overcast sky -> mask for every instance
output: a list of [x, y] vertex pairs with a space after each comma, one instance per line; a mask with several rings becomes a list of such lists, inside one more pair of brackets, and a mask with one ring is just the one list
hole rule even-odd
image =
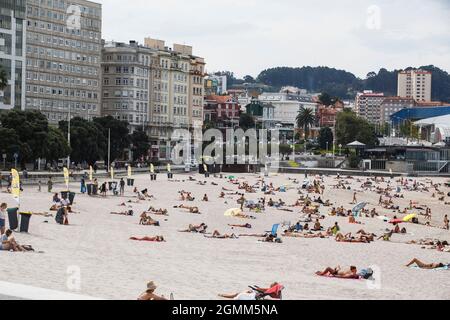
[[367, 73], [385, 67], [390, 70], [408, 67], [433, 64], [450, 72], [450, 0], [250, 0], [93, 0], [103, 4], [103, 38], [107, 40], [123, 41], [136, 40], [142, 43], [145, 36], [166, 40], [166, 44], [170, 46], [174, 43], [188, 44], [194, 46], [194, 54], [205, 57], [208, 71], [229, 70], [240, 76], [248, 74], [256, 77], [263, 69], [279, 66], [327, 66], [350, 71], [361, 77], [365, 77]]

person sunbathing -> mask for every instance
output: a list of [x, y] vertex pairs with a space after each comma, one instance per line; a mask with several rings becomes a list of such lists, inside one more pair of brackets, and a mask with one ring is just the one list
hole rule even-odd
[[190, 233], [206, 233], [207, 228], [208, 228], [206, 224], [204, 223], [201, 224], [197, 226], [190, 224], [186, 230], [180, 230], [177, 232]]
[[129, 211], [117, 212], [110, 212], [110, 214], [117, 215], [129, 216], [133, 216], [134, 215], [134, 211], [132, 210], [127, 210]]
[[138, 300], [149, 301], [168, 300], [162, 296], [159, 296], [154, 293], [157, 287], [153, 281], [152, 281], [147, 284], [147, 290], [142, 294], [140, 296], [138, 299]]
[[305, 234], [296, 232], [286, 231], [285, 231], [283, 235], [284, 237], [299, 238], [304, 238], [308, 239], [313, 238], [322, 238], [320, 239], [328, 238], [328, 236], [326, 233], [322, 234], [323, 233], [311, 234]]
[[335, 238], [336, 242], [340, 242], [357, 243], [368, 243], [370, 242], [367, 237], [363, 236], [361, 236], [357, 238], [352, 236], [352, 233], [349, 233], [345, 235], [341, 234], [343, 233], [338, 233]]
[[390, 231], [389, 233], [385, 233], [384, 235], [379, 237], [377, 240], [390, 241], [391, 241], [391, 239], [394, 233], [394, 231]]
[[418, 268], [423, 269], [436, 269], [440, 268], [449, 267], [450, 265], [450, 264], [438, 263], [429, 263], [431, 264], [424, 263], [416, 258], [406, 265], [407, 267], [411, 267], [412, 265], [416, 265]]
[[161, 208], [157, 210], [155, 208], [151, 207], [150, 207], [146, 213], [148, 213], [156, 215], [164, 216], [168, 216], [168, 211], [167, 209], [163, 209]]
[[189, 206], [182, 204], [183, 205], [175, 206], [173, 207], [175, 208], [179, 208], [188, 210], [191, 213], [196, 214], [200, 214], [199, 208], [195, 206]]
[[341, 266], [339, 266], [335, 268], [327, 267], [324, 271], [320, 271], [316, 272], [316, 275], [322, 276], [326, 276], [330, 277], [348, 279], [359, 279], [359, 275], [357, 273], [357, 269], [355, 266], [351, 266], [350, 269], [346, 270], [341, 270]]
[[135, 237], [131, 237], [130, 240], [137, 241], [155, 242], [166, 242], [163, 236], [159, 236], [151, 237], [146, 236], [144, 237], [139, 237], [141, 238]]
[[229, 224], [227, 225], [231, 227], [244, 228], [251, 229], [252, 227], [252, 225], [247, 223], [242, 225], [236, 224]]
[[267, 235], [264, 239], [260, 240], [257, 240], [261, 242], [278, 243], [282, 243], [282, 240], [279, 238], [278, 238], [276, 234], [274, 235], [275, 234], [271, 234]]
[[142, 213], [140, 217], [141, 219], [139, 224], [141, 225], [150, 226], [160, 226], [160, 223], [157, 221], [153, 219], [148, 215], [144, 212], [145, 213]]
[[219, 234], [221, 233], [217, 230], [215, 230], [211, 236], [203, 235], [207, 238], [225, 239], [238, 239], [238, 238], [234, 233], [230, 235], [226, 234]]

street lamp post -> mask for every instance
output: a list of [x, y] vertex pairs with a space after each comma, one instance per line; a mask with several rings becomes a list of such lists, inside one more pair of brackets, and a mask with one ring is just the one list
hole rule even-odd
[[[71, 144], [70, 142], [71, 120], [71, 107], [69, 103], [68, 121], [68, 135], [67, 137], [68, 143], [69, 149]], [[70, 152], [67, 158], [67, 168], [70, 169]]]

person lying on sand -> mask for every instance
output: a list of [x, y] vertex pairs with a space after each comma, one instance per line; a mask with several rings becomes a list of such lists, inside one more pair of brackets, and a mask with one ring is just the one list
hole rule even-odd
[[278, 235], [269, 234], [269, 235], [264, 238], [265, 239], [259, 240], [257, 241], [262, 242], [278, 243], [282, 243], [282, 240], [281, 239], [276, 236]]
[[135, 237], [131, 237], [130, 240], [137, 241], [155, 242], [166, 242], [163, 236], [147, 237], [148, 236], [139, 238]]
[[12, 235], [12, 231], [10, 230], [6, 230], [6, 231], [0, 238], [0, 250], [9, 251], [20, 252], [35, 251], [31, 246], [27, 245], [19, 245], [16, 241], [14, 237]]
[[410, 262], [410, 263], [405, 266], [410, 267], [413, 265], [415, 265], [421, 269], [436, 269], [440, 268], [449, 267], [450, 265], [448, 262], [447, 264], [441, 263], [433, 263], [429, 264], [421, 262], [421, 261], [416, 258]]
[[299, 238], [305, 238], [309, 239], [310, 238], [320, 238], [322, 239], [330, 237], [325, 233], [311, 234], [306, 234], [295, 232], [285, 231], [283, 235], [284, 237]]
[[251, 286], [252, 290], [247, 290], [240, 293], [232, 294], [219, 294], [218, 296], [222, 298], [228, 299], [239, 300], [255, 300], [259, 297], [267, 296], [271, 298], [271, 299], [280, 300], [282, 299], [282, 291], [284, 287], [276, 282], [271, 284], [269, 288], [261, 288], [257, 286], [253, 287]]
[[219, 234], [221, 233], [217, 230], [215, 230], [211, 236], [203, 235], [207, 238], [225, 239], [238, 239], [238, 238], [234, 233], [230, 235], [226, 234]]
[[133, 216], [134, 215], [134, 211], [130, 209], [131, 210], [120, 212], [110, 212], [110, 214], [117, 215], [129, 216]]
[[147, 284], [147, 289], [144, 293], [139, 296], [138, 300], [149, 301], [168, 300], [163, 296], [159, 296], [154, 293], [156, 291], [157, 287], [153, 281], [152, 281]]
[[320, 271], [316, 272], [316, 275], [323, 276], [327, 276], [336, 278], [353, 279], [358, 279], [359, 277], [357, 273], [357, 269], [355, 266], [351, 266], [350, 269], [346, 270], [341, 270], [341, 266], [334, 268], [329, 267], [324, 270], [325, 271]]
[[175, 208], [179, 208], [188, 210], [191, 213], [196, 214], [200, 214], [199, 208], [195, 206], [189, 206], [182, 204], [183, 205], [175, 206], [173, 207]]
[[206, 224], [204, 223], [201, 224], [197, 226], [190, 224], [186, 230], [180, 230], [177, 232], [192, 233], [206, 233], [207, 228], [208, 228]]
[[168, 211], [167, 209], [163, 209], [161, 208], [157, 210], [155, 208], [151, 207], [150, 207], [146, 213], [157, 215], [164, 216], [168, 216]]
[[371, 242], [368, 237], [361, 235], [358, 237], [353, 237], [351, 232], [345, 235], [341, 234], [343, 233], [338, 233], [335, 238], [336, 242], [340, 242], [357, 243], [369, 243]]
[[236, 224], [229, 224], [227, 225], [231, 227], [244, 228], [251, 229], [252, 227], [252, 225], [247, 223], [242, 225]]

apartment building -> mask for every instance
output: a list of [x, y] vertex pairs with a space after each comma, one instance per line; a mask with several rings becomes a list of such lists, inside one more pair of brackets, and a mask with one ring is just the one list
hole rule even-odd
[[133, 40], [128, 43], [109, 42], [103, 44], [101, 70], [102, 68], [102, 82], [101, 103], [102, 115], [110, 115], [119, 120], [129, 121], [131, 133], [138, 129], [148, 132], [149, 128], [150, 111], [149, 104], [151, 84], [150, 80], [152, 59], [157, 59], [156, 51], [140, 45]]
[[418, 102], [422, 102], [431, 101], [432, 87], [432, 72], [422, 70], [418, 70], [413, 70], [403, 71], [399, 72], [398, 77], [398, 97], [411, 98]]
[[151, 70], [150, 117], [150, 136], [152, 148], [151, 153], [152, 157], [164, 160], [169, 159], [174, 144], [171, 140], [173, 131], [177, 129], [187, 129], [191, 130], [196, 127], [201, 127], [203, 123], [204, 83], [205, 73], [205, 59], [194, 55], [192, 46], [174, 44], [172, 49], [165, 45], [165, 41], [151, 38], [146, 38], [143, 45], [156, 51], [156, 58], [152, 60]]
[[2, 0], [0, 3], [0, 67], [6, 72], [8, 80], [8, 86], [0, 91], [0, 109], [13, 109], [11, 108], [23, 109], [25, 105], [25, 66], [26, 64], [25, 53], [26, 28], [25, 24], [26, 0]]
[[395, 113], [403, 109], [408, 108], [413, 108], [416, 106], [416, 102], [413, 98], [393, 97], [386, 97], [382, 103], [381, 106], [381, 124], [392, 121], [391, 120], [391, 116]]
[[55, 124], [62, 120], [77, 116], [88, 119], [101, 115], [100, 98], [101, 85], [100, 81], [101, 75], [100, 69], [101, 55], [101, 32], [102, 12], [101, 5], [93, 2], [82, 0], [28, 0], [26, 12], [27, 21], [26, 80], [26, 110], [39, 110], [46, 115], [50, 123]]
[[361, 117], [365, 119], [369, 122], [373, 124], [381, 124], [382, 122], [381, 106], [385, 98], [384, 93], [377, 93], [368, 90], [361, 93], [357, 93], [355, 104], [355, 109], [357, 114]]

